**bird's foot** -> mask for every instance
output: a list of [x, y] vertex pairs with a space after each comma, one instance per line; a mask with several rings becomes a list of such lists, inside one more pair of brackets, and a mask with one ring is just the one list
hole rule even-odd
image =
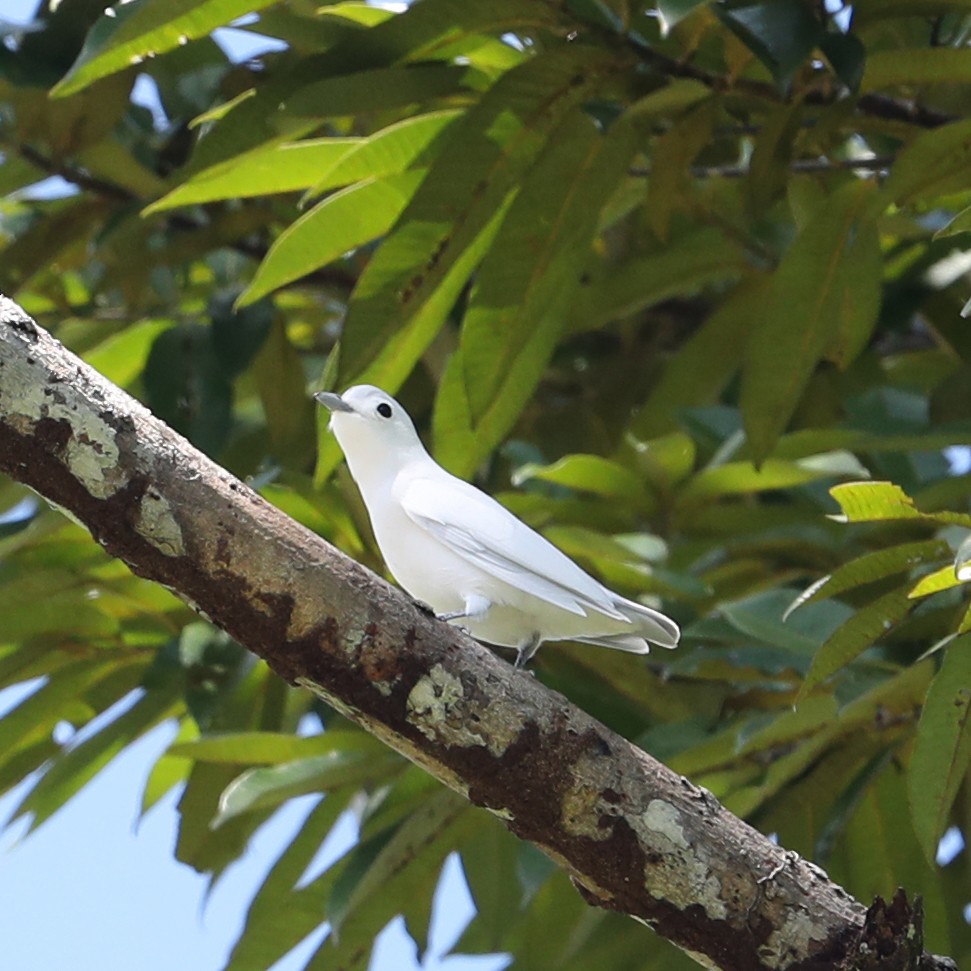
[[462, 610], [463, 611], [456, 611], [440, 613], [435, 615], [438, 620], [445, 622], [449, 622], [453, 620], [467, 617], [468, 615], [466, 611]]

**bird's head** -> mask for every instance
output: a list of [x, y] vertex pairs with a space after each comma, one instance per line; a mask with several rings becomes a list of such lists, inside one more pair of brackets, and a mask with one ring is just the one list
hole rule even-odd
[[408, 414], [395, 399], [380, 389], [370, 385], [359, 385], [349, 389], [342, 394], [319, 392], [314, 395], [315, 400], [331, 412], [330, 427], [347, 459], [354, 477], [358, 477], [357, 465], [378, 463], [385, 466], [390, 466], [403, 459], [415, 448], [423, 450], [419, 437]]

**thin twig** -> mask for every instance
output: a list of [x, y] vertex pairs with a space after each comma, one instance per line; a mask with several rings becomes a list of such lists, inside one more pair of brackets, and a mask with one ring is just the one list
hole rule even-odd
[[[833, 171], [888, 171], [895, 161], [895, 156], [874, 156], [867, 158], [845, 159], [832, 159], [824, 157], [792, 160], [788, 169], [794, 173], [807, 173]], [[695, 178], [703, 179], [719, 177], [728, 178], [738, 178], [747, 176], [750, 171], [750, 166], [733, 164], [720, 166], [691, 166], [690, 171]], [[633, 167], [628, 170], [628, 174], [633, 177], [650, 177], [650, 167]]]

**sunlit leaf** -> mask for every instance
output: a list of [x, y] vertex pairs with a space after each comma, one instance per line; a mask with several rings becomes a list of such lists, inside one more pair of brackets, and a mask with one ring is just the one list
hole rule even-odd
[[380, 179], [362, 182], [328, 196], [281, 233], [263, 261], [251, 285], [240, 298], [239, 305], [246, 306], [285, 284], [296, 280], [386, 233], [419, 185], [425, 174], [421, 169]]
[[88, 35], [79, 57], [63, 80], [53, 90], [53, 95], [62, 97], [75, 93], [105, 75], [139, 64], [146, 58], [180, 46], [193, 39], [207, 36], [214, 28], [227, 24], [236, 18], [270, 5], [271, 0], [174, 0], [162, 5], [146, 0], [135, 0], [108, 7]]
[[377, 179], [407, 170], [418, 158], [429, 143], [461, 114], [455, 110], [444, 110], [407, 118], [381, 130], [365, 139], [355, 140], [347, 152], [342, 152], [332, 163], [318, 166], [317, 177], [307, 194], [307, 198], [314, 198], [327, 189], [371, 179]]
[[[392, 336], [423, 312], [456, 265], [471, 252], [517, 185], [523, 170], [543, 147], [550, 131], [612, 65], [599, 52], [578, 47], [528, 62], [504, 75], [464, 117], [449, 128], [449, 136], [421, 189], [406, 208], [395, 231], [384, 242], [362, 275], [346, 322], [341, 350], [341, 381], [360, 374], [386, 349]], [[429, 339], [452, 304], [451, 300], [428, 320]]]
[[856, 522], [919, 518], [920, 514], [916, 508], [913, 501], [900, 487], [888, 482], [859, 482], [840, 485], [831, 488], [830, 493], [839, 504], [843, 514], [839, 521]]
[[146, 208], [145, 215], [175, 207], [225, 199], [233, 199], [306, 189], [319, 180], [321, 171], [327, 170], [359, 144], [361, 140], [354, 138], [326, 138], [274, 145], [242, 155], [204, 170], [190, 178]]
[[930, 573], [923, 577], [913, 586], [908, 595], [911, 599], [915, 599], [958, 586], [963, 582], [957, 575], [953, 565], [948, 565]]

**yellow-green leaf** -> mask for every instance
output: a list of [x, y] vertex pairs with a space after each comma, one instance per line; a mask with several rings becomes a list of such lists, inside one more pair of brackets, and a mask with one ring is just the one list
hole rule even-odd
[[963, 582], [958, 579], [953, 564], [949, 564], [925, 576], [913, 586], [908, 595], [912, 599], [923, 597], [959, 585]]
[[164, 4], [149, 0], [129, 0], [107, 8], [89, 32], [79, 56], [65, 77], [52, 90], [52, 96], [61, 97], [75, 93], [99, 78], [137, 64], [149, 56], [175, 49], [193, 39], [208, 36], [212, 30], [270, 5], [277, 0], [168, 0]]
[[363, 182], [329, 196], [283, 231], [273, 244], [260, 266], [255, 277], [238, 302], [239, 307], [250, 304], [274, 290], [340, 258], [344, 254], [386, 233], [419, 185], [425, 174], [424, 170], [414, 170], [382, 179]]

